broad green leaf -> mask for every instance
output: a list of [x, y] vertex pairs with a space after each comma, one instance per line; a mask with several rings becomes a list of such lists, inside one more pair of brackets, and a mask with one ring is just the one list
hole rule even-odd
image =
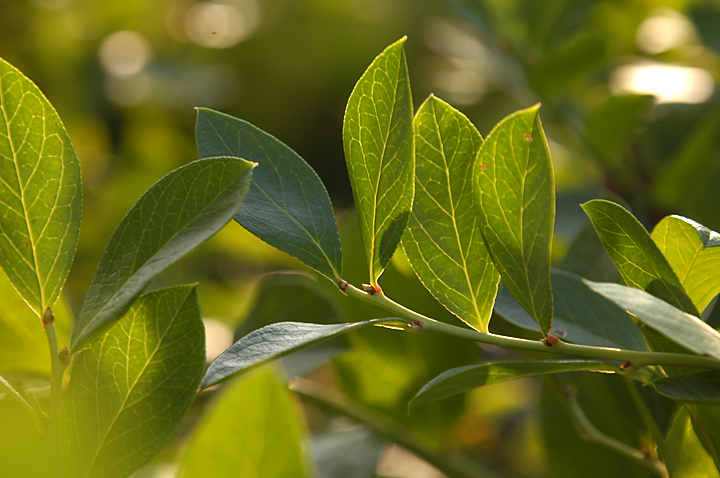
[[52, 307], [59, 296], [73, 260], [77, 243], [82, 212], [82, 190], [80, 164], [69, 137], [56, 111], [36, 86], [13, 66], [0, 59], [0, 265], [9, 277], [13, 285], [39, 318], [47, 307]]
[[499, 277], [477, 229], [477, 220], [473, 209], [472, 172], [475, 157], [482, 143], [482, 138], [472, 123], [462, 114], [440, 99], [431, 96], [421, 106], [414, 120], [416, 152], [415, 197], [407, 229], [403, 238], [403, 247], [414, 270], [425, 286], [445, 307], [474, 328], [486, 333], [491, 314]]
[[571, 244], [567, 252], [560, 263], [559, 268], [586, 278], [592, 280], [603, 282], [612, 282], [616, 281], [620, 278], [618, 270], [607, 252], [603, 246], [591, 223], [588, 222], [580, 231]]
[[701, 444], [694, 430], [687, 410], [683, 407], [678, 412], [673, 422], [667, 437], [666, 446], [667, 452], [661, 457], [666, 463], [669, 474], [672, 478], [720, 478], [712, 459]]
[[382, 453], [388, 445], [379, 439], [371, 431], [364, 427], [354, 428], [330, 431], [314, 436], [312, 442], [312, 448], [316, 463], [317, 473], [317, 478], [367, 478], [373, 476]]
[[406, 326], [407, 322], [401, 319], [375, 319], [367, 321], [345, 324], [316, 324], [297, 322], [284, 322], [272, 324], [253, 331], [238, 341], [216, 358], [208, 368], [201, 388], [206, 388], [229, 378], [234, 375], [318, 342], [325, 340], [361, 327], [374, 324], [391, 326], [393, 328], [401, 328]]
[[504, 282], [518, 301], [540, 326], [544, 335], [551, 329], [553, 310], [550, 277], [550, 260], [555, 210], [554, 178], [548, 145], [538, 114], [539, 104], [528, 109], [517, 112], [501, 121], [490, 133], [480, 149], [474, 170], [474, 189], [475, 207], [480, 223], [480, 230], [491, 256], [497, 265]]
[[720, 292], [720, 234], [707, 228], [696, 222], [680, 216], [669, 216], [658, 222], [651, 235], [675, 272], [699, 311], [703, 311], [714, 297]]
[[614, 372], [620, 370], [617, 366], [604, 362], [581, 360], [560, 360], [558, 361], [500, 361], [460, 367], [445, 372], [428, 383], [420, 390], [408, 405], [410, 410], [421, 405], [465, 392], [477, 388], [513, 379], [531, 376], [572, 371]]
[[[41, 321], [27, 305], [4, 274], [0, 274], [0, 373], [25, 373], [43, 376], [49, 376], [51, 371], [50, 355], [46, 336], [43, 330]], [[61, 295], [52, 308], [55, 318], [55, 325], [57, 340], [60, 348], [69, 343], [73, 319], [72, 313], [66, 301]]]
[[641, 289], [696, 317], [700, 315], [697, 308], [687, 294], [682, 284], [665, 257], [642, 224], [629, 212], [620, 205], [604, 200], [593, 200], [584, 204], [583, 208], [590, 218], [604, 246], [615, 263], [627, 285]]
[[186, 285], [157, 291], [140, 297], [123, 317], [105, 334], [77, 355], [65, 398], [62, 416], [63, 441], [70, 477], [124, 477], [136, 470], [160, 452], [175, 434], [194, 399], [202, 376], [205, 363], [205, 346], [204, 329], [195, 285]]
[[237, 158], [219, 157], [194, 161], [169, 173], [146, 191], [115, 229], [103, 253], [78, 317], [72, 339], [72, 350], [77, 351], [95, 335], [121, 317], [135, 299], [155, 276], [208, 239], [228, 223], [240, 206], [249, 188], [251, 171], [255, 164]]
[[307, 459], [303, 453], [307, 432], [298, 406], [284, 384], [278, 378], [273, 368], [264, 368], [235, 381], [223, 390], [218, 400], [202, 419], [180, 459], [178, 478], [233, 478], [241, 476], [245, 478], [303, 478], [311, 476]]
[[242, 207], [235, 215], [235, 220], [252, 233], [273, 246], [289, 254], [335, 282], [341, 277], [342, 260], [340, 243], [334, 213], [327, 191], [317, 174], [298, 154], [276, 138], [247, 122], [209, 109], [199, 108], [196, 129], [198, 152], [201, 158], [217, 156], [234, 156], [258, 163], [259, 167], [253, 172], [252, 183]]
[[700, 442], [708, 454], [715, 464], [716, 469], [720, 470], [720, 406], [715, 404], [686, 403], [685, 405], [691, 417], [693, 428]]
[[661, 394], [669, 398], [680, 401], [689, 402], [720, 402], [720, 373], [713, 371], [693, 374], [681, 375], [677, 375], [670, 377], [664, 377], [651, 382], [652, 386]]
[[356, 84], [348, 101], [344, 117], [343, 134], [344, 149], [370, 273], [370, 283], [374, 286], [390, 260], [400, 241], [411, 211], [414, 192], [414, 173], [413, 108], [404, 48], [405, 37], [389, 47], [375, 59]]
[[[639, 350], [647, 350], [642, 334], [627, 312], [611, 301], [589, 289], [580, 277], [563, 271], [553, 270], [551, 276], [554, 294], [554, 312], [552, 333], [566, 341], [579, 344]], [[538, 330], [537, 325], [506, 289], [502, 288], [496, 300], [495, 311], [511, 323], [530, 330]]]
[[612, 283], [600, 283], [585, 281], [591, 289], [614, 302], [637, 317], [639, 321], [659, 332], [669, 339], [693, 352], [701, 355], [705, 354], [720, 360], [720, 333], [695, 316], [691, 315], [648, 293], [643, 290]]

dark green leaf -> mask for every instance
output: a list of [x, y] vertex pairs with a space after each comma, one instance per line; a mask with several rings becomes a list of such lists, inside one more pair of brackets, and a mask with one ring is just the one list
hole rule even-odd
[[249, 187], [253, 163], [236, 158], [223, 157], [198, 160], [174, 170], [148, 189], [118, 225], [103, 253], [77, 320], [72, 339], [72, 347], [75, 352], [100, 331], [118, 319], [154, 277], [176, 261], [208, 239], [228, 223], [240, 206]]
[[52, 307], [59, 296], [73, 260], [77, 243], [82, 212], [82, 190], [80, 164], [69, 137], [56, 111], [38, 88], [13, 66], [0, 58], [0, 264], [19, 293], [40, 318], [47, 307]]
[[313, 437], [312, 446], [316, 460], [317, 478], [367, 478], [373, 476], [382, 452], [388, 446], [379, 440], [366, 427], [335, 431], [332, 431]]
[[472, 183], [472, 169], [475, 157], [482, 143], [482, 138], [473, 125], [465, 116], [440, 99], [431, 96], [421, 106], [414, 120], [416, 147], [416, 192], [408, 227], [403, 239], [403, 246], [413, 268], [422, 282], [442, 304], [472, 327], [486, 333], [500, 277], [477, 230], [476, 217], [473, 208]]
[[480, 150], [474, 170], [474, 198], [482, 234], [490, 254], [497, 265], [504, 282], [512, 293], [538, 324], [544, 333], [550, 331], [553, 313], [550, 277], [550, 251], [555, 213], [555, 197], [553, 173], [547, 141], [538, 114], [539, 104], [507, 117], [497, 125], [486, 139]]
[[642, 290], [617, 284], [585, 281], [591, 289], [613, 301], [621, 307], [635, 315], [639, 321], [659, 332], [669, 339], [700, 355], [706, 354], [720, 360], [720, 334], [697, 317], [677, 309], [668, 303]]
[[720, 375], [716, 371], [684, 375], [677, 375], [670, 377], [664, 377], [651, 382], [653, 387], [661, 394], [669, 398], [676, 400], [690, 402], [715, 402], [720, 401]]
[[140, 297], [129, 310], [104, 336], [93, 342], [76, 357], [64, 402], [62, 418], [65, 452], [71, 477], [125, 477], [147, 462], [163, 449], [176, 432], [195, 397], [205, 365], [205, 346], [204, 331], [195, 285], [189, 285], [160, 290]]
[[299, 408], [284, 383], [280, 381], [273, 368], [265, 368], [235, 381], [225, 389], [219, 399], [203, 418], [182, 455], [178, 478], [210, 477], [219, 478], [251, 477], [266, 478], [310, 478], [309, 466], [303, 452], [307, 433]]
[[720, 292], [720, 234], [692, 220], [678, 216], [669, 216], [658, 222], [651, 235], [675, 272], [699, 311], [703, 311], [714, 297]]
[[572, 371], [583, 371], [610, 372], [620, 370], [617, 366], [603, 362], [580, 360], [561, 360], [559, 361], [509, 361], [486, 363], [461, 367], [446, 371], [425, 385], [416, 395], [408, 405], [410, 410], [421, 405], [465, 392], [477, 388], [513, 379], [531, 376]]
[[715, 464], [716, 469], [720, 469], [720, 406], [713, 404], [686, 403], [685, 405], [690, 414], [693, 428], [700, 442]]
[[604, 200], [592, 200], [582, 206], [590, 218], [603, 244], [615, 263], [627, 285], [644, 290], [655, 296], [692, 315], [699, 316], [700, 314], [667, 260], [642, 224], [629, 212], [618, 204]]
[[198, 152], [201, 158], [216, 156], [234, 156], [258, 163], [259, 167], [253, 172], [252, 185], [242, 206], [235, 216], [236, 221], [258, 237], [275, 247], [291, 255], [335, 282], [340, 278], [342, 265], [341, 248], [332, 206], [324, 185], [313, 169], [298, 154], [276, 138], [245, 121], [209, 109], [199, 108], [196, 128]]
[[377, 285], [377, 280], [390, 260], [400, 240], [409, 218], [414, 194], [414, 173], [413, 108], [404, 48], [405, 37], [389, 47], [376, 58], [357, 83], [348, 101], [344, 119], [343, 134], [344, 149], [370, 273], [370, 281], [373, 286]]
[[272, 324], [256, 330], [241, 339], [225, 351], [212, 362], [207, 371], [202, 387], [206, 388], [227, 379], [232, 376], [248, 369], [286, 355], [294, 351], [364, 326], [375, 324], [401, 327], [405, 326], [407, 322], [400, 319], [375, 319], [367, 321], [347, 324], [316, 324], [296, 322], [284, 322]]
[[671, 478], [716, 478], [720, 477], [712, 459], [699, 441], [691, 423], [688, 411], [683, 407], [678, 411], [667, 437], [666, 446], [667, 452], [661, 458], [665, 461]]

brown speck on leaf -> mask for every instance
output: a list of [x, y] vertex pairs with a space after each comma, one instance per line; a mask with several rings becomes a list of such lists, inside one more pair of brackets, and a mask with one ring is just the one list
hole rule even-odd
[[525, 133], [523, 136], [524, 138], [527, 142], [531, 142], [533, 141], [533, 137], [529, 133]]
[[26, 237], [24, 241], [25, 242], [25, 246], [28, 247], [30, 246], [29, 240]]
[[483, 164], [478, 164], [477, 167], [483, 169], [487, 169], [487, 165]]

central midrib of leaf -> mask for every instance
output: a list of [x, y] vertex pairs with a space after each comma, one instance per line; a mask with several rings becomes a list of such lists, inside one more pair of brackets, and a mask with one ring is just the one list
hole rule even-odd
[[[167, 325], [166, 329], [158, 339], [156, 347], [148, 357], [132, 384], [128, 386], [128, 390], [122, 403], [112, 421], [106, 429], [103, 437], [98, 442], [95, 453], [89, 467], [87, 468], [88, 472], [92, 471], [99, 454], [115, 424], [126, 408], [126, 405], [136, 386], [162, 345], [166, 336], [170, 331], [179, 314], [182, 309], [182, 305], [176, 309], [176, 312]], [[135, 326], [135, 320], [133, 320], [128, 336], [128, 349], [132, 343], [132, 330]], [[130, 355], [129, 350], [125, 355], [128, 359], [128, 365], [127, 370], [130, 371], [129, 362]], [[188, 294], [181, 304], [185, 303], [190, 294]], [[101, 345], [101, 350], [104, 346], [104, 343], [108, 336], [103, 339], [103, 345]]]

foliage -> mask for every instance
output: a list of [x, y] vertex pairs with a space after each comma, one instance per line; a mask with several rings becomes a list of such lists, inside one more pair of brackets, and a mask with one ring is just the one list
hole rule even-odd
[[[468, 420], [466, 403], [487, 386], [507, 386], [514, 379], [541, 377], [542, 389], [537, 414], [550, 476], [604, 475], [632, 472], [633, 476], [716, 476], [720, 465], [718, 421], [720, 334], [709, 320], [720, 285], [717, 269], [718, 232], [682, 216], [662, 216], [651, 233], [624, 205], [599, 198], [582, 204], [597, 236], [580, 233], [559, 263], [556, 216], [561, 209], [551, 151], [538, 104], [506, 116], [484, 138], [467, 116], [432, 94], [414, 113], [403, 37], [378, 56], [357, 82], [345, 109], [343, 143], [357, 211], [356, 231], [334, 210], [322, 180], [297, 152], [252, 124], [207, 108], [198, 109], [196, 132], [199, 159], [168, 173], [144, 193], [111, 234], [75, 322], [60, 293], [76, 251], [82, 212], [79, 161], [56, 111], [35, 85], [10, 64], [0, 61], [0, 263], [7, 276], [1, 322], [24, 340], [0, 354], [1, 416], [48, 452], [46, 464], [29, 464], [24, 475], [127, 476], [165, 450], [190, 413], [179, 463], [179, 476], [309, 476], [370, 476], [377, 467], [358, 464], [346, 449], [375, 462], [386, 443], [397, 443], [451, 477], [500, 476], [521, 473], [504, 458], [458, 456], [449, 451], [451, 430]], [[145, 291], [157, 276], [234, 220], [252, 234], [296, 259], [328, 282], [297, 274], [270, 275], [259, 282], [257, 301], [235, 344], [214, 359], [205, 373], [205, 338], [196, 284]], [[616, 157], [624, 152], [648, 99], [642, 96], [605, 102], [587, 119], [588, 141], [625, 188], [636, 179]], [[581, 63], [577, 70], [592, 71], [604, 47], [593, 32], [584, 32], [540, 60], [530, 76], [534, 88], [551, 99], [561, 94], [568, 58]], [[326, 414], [347, 416], [372, 433], [342, 433], [312, 422], [314, 406]], [[596, 279], [607, 274], [601, 263], [583, 259], [589, 254], [614, 262], [623, 284]], [[306, 447], [310, 427], [317, 430], [314, 452]], [[42, 328], [50, 346], [37, 359]], [[50, 384], [48, 396], [31, 386], [34, 380]], [[613, 115], [630, 123], [614, 134]], [[658, 191], [673, 190], [670, 180], [659, 180]], [[267, 362], [284, 357], [284, 372]], [[304, 421], [296, 396], [302, 398], [309, 424]], [[19, 474], [11, 459], [3, 472]], [[476, 344], [503, 346], [505, 354]], [[661, 200], [643, 213], [660, 211]], [[200, 416], [192, 404], [209, 407]]]

